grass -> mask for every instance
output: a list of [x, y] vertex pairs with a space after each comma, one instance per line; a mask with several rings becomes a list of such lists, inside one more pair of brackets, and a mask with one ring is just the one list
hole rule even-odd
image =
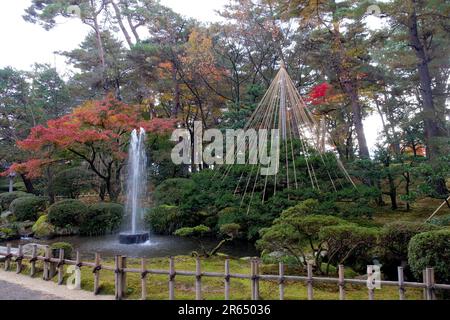
[[[168, 299], [168, 275], [147, 275], [147, 300], [163, 300]], [[224, 280], [219, 278], [202, 277], [202, 298], [210, 300], [224, 300]], [[177, 275], [175, 279], [175, 296], [176, 300], [195, 299], [195, 278], [191, 276], [185, 276]], [[232, 278], [230, 288], [230, 299], [243, 300], [251, 298], [250, 279], [236, 279]], [[314, 283], [314, 299], [332, 300], [339, 299], [337, 284]], [[307, 299], [307, 290], [304, 283], [288, 281], [285, 285], [285, 299], [290, 300]], [[127, 299], [141, 299], [141, 283], [140, 274], [134, 273], [127, 273]], [[264, 300], [279, 299], [279, 287], [277, 281], [260, 281], [260, 298]], [[114, 295], [114, 271], [102, 270], [100, 276], [100, 294]], [[224, 257], [217, 256], [202, 260], [202, 272], [224, 272]], [[364, 300], [368, 298], [368, 289], [363, 285], [352, 285], [346, 284], [346, 299], [353, 300]], [[250, 274], [250, 261], [241, 259], [230, 259], [230, 273]], [[375, 299], [398, 300], [398, 288], [384, 286], [379, 290], [375, 290]], [[195, 260], [189, 256], [176, 256], [175, 261], [175, 267], [179, 270], [195, 270]], [[81, 285], [83, 290], [93, 291], [93, 274], [91, 268], [83, 267]], [[147, 260], [147, 268], [169, 270], [169, 258], [155, 258]], [[409, 288], [406, 291], [406, 299], [422, 299], [422, 290]], [[128, 268], [140, 268], [140, 261], [133, 259], [128, 259]], [[42, 277], [42, 263], [37, 262], [38, 272], [35, 277]], [[29, 268], [28, 263], [24, 263], [23, 274], [29, 274]], [[113, 260], [107, 259], [102, 264], [113, 266]], [[270, 266], [262, 266], [261, 270], [271, 270]], [[295, 271], [287, 269], [286, 275]], [[64, 279], [65, 283], [70, 275], [66, 274]], [[52, 281], [58, 281], [56, 276]], [[13, 271], [16, 266], [12, 265]], [[266, 271], [262, 273], [271, 273]]]

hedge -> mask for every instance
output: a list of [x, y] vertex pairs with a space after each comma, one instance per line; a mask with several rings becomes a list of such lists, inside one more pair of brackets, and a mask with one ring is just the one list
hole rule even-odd
[[38, 220], [39, 212], [45, 211], [47, 204], [47, 199], [44, 197], [30, 196], [18, 198], [11, 202], [10, 206], [10, 210], [18, 221], [24, 221], [29, 220], [34, 221]]
[[417, 279], [421, 279], [423, 270], [427, 267], [433, 267], [435, 272], [436, 281], [442, 283], [448, 283], [450, 280], [450, 270], [449, 266], [450, 260], [450, 229], [442, 229], [444, 230], [431, 231], [418, 234], [411, 239], [408, 246], [408, 262], [413, 273]]
[[68, 199], [56, 203], [51, 206], [48, 210], [48, 218], [50, 223], [57, 227], [63, 228], [67, 228], [80, 227], [88, 211], [88, 207], [82, 202], [78, 200]]
[[183, 226], [182, 214], [178, 206], [161, 205], [151, 209], [146, 213], [145, 217], [145, 221], [148, 226], [156, 233], [161, 234], [171, 234]]
[[32, 196], [34, 195], [32, 194], [20, 191], [16, 191], [12, 192], [0, 193], [0, 206], [2, 210], [8, 210], [11, 203], [12, 202], [16, 199], [21, 197]]
[[122, 205], [115, 203], [97, 203], [89, 206], [87, 212], [84, 217], [83, 221], [80, 227], [80, 233], [84, 235], [101, 235], [114, 232], [118, 230], [121, 224], [124, 213], [124, 208]]

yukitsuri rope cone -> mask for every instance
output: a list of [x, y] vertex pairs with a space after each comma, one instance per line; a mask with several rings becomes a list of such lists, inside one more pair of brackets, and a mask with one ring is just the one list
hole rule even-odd
[[[244, 203], [244, 199], [249, 195], [248, 209], [254, 197], [255, 191], [259, 189], [262, 193], [261, 201], [264, 202], [267, 194], [271, 192], [276, 195], [277, 190], [306, 188], [299, 181], [299, 174], [304, 176], [305, 172], [300, 172], [296, 161], [299, 157], [303, 157], [306, 174], [312, 188], [320, 191], [321, 187], [316, 170], [325, 170], [330, 183], [326, 188], [336, 191], [347, 182], [356, 187], [348, 173], [334, 151], [334, 147], [328, 144], [325, 120], [312, 113], [300, 95], [283, 64], [262, 99], [245, 126], [244, 130], [255, 130], [266, 129], [269, 135], [275, 134], [271, 129], [278, 129], [278, 135], [279, 147], [276, 151], [276, 156], [279, 160], [279, 166], [273, 176], [267, 175], [261, 175], [261, 162], [257, 163], [251, 161], [251, 151], [245, 163], [253, 165], [250, 174], [243, 172], [238, 181], [235, 194], [242, 194], [241, 205]], [[254, 150], [258, 149], [257, 141], [243, 141], [249, 148], [247, 150]], [[225, 167], [223, 178], [229, 174], [232, 166]], [[237, 150], [242, 150], [242, 143], [237, 146]], [[335, 164], [340, 170], [331, 169]], [[272, 140], [268, 136], [268, 141]]]

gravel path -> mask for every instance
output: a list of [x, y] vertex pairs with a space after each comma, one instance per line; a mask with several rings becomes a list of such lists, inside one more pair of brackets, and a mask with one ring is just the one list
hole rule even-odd
[[60, 300], [62, 299], [54, 295], [48, 294], [42, 293], [44, 292], [28, 289], [22, 286], [8, 282], [0, 280], [0, 300]]
[[31, 277], [13, 272], [6, 272], [0, 269], [0, 300], [111, 300], [115, 297], [108, 295], [102, 295], [94, 296], [93, 293], [81, 290], [69, 290], [65, 285], [60, 286], [52, 281], [45, 281], [41, 279]]

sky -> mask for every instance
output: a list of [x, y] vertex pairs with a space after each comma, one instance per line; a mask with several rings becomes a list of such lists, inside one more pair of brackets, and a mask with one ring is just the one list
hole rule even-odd
[[[11, 66], [20, 70], [31, 70], [34, 63], [46, 63], [54, 66], [62, 76], [71, 69], [67, 67], [64, 57], [54, 54], [58, 51], [68, 51], [78, 47], [90, 30], [88, 26], [84, 25], [75, 17], [71, 19], [61, 19], [55, 28], [47, 32], [42, 27], [24, 21], [22, 17], [24, 11], [30, 4], [32, 0], [2, 0], [0, 6], [0, 41], [2, 45], [0, 52], [0, 68]], [[161, 0], [161, 3], [171, 8], [176, 12], [188, 17], [207, 22], [213, 22], [221, 19], [215, 11], [222, 9], [229, 0]], [[367, 141], [370, 149], [373, 149], [381, 129], [381, 124], [378, 115], [374, 114], [365, 119], [364, 123]]]

